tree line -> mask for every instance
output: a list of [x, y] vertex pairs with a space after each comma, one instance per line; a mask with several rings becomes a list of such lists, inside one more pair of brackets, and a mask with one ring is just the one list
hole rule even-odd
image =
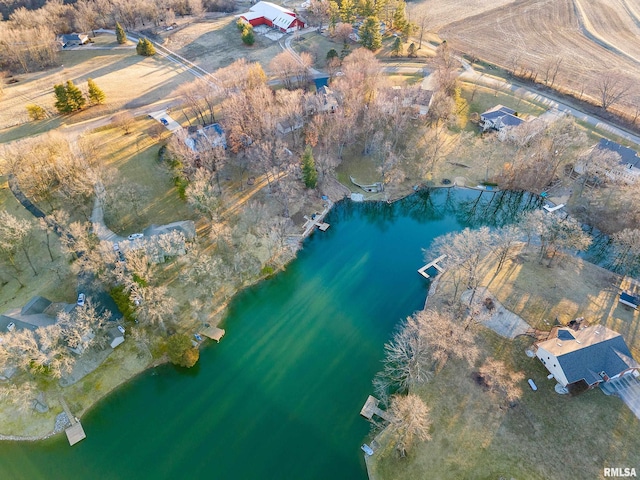
[[174, 22], [176, 15], [187, 15], [200, 16], [204, 11], [202, 0], [168, 0], [159, 2], [148, 0], [129, 2], [122, 0], [80, 0], [74, 3], [64, 3], [60, 0], [49, 1], [22, 6], [20, 2], [3, 2], [8, 13], [0, 25], [0, 70], [12, 72], [28, 72], [42, 69], [55, 64], [59, 47], [56, 39], [57, 35], [74, 32], [88, 32], [100, 28], [114, 28], [117, 23], [127, 30], [168, 25]]

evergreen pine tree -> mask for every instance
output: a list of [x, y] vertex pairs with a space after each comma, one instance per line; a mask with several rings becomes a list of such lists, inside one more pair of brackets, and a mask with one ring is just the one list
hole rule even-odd
[[408, 48], [408, 56], [409, 58], [413, 58], [417, 57], [416, 48], [415, 43], [411, 43]]
[[145, 38], [140, 38], [136, 47], [137, 53], [142, 56], [152, 56], [156, 54], [155, 48], [149, 40]]
[[249, 45], [249, 46], [254, 44], [255, 42], [255, 37], [253, 31], [253, 27], [250, 25], [245, 25], [245, 27], [242, 32], [241, 37], [244, 44]]
[[125, 44], [127, 41], [127, 37], [125, 32], [121, 25], [117, 22], [115, 27], [116, 37], [118, 44]]
[[88, 90], [88, 96], [90, 103], [94, 105], [103, 103], [106, 97], [105, 93], [103, 92], [91, 78], [87, 78]]
[[326, 56], [327, 63], [328, 63], [334, 58], [338, 58], [338, 54], [336, 50], [332, 48], [332, 49], [329, 50]]
[[345, 42], [343, 45], [343, 47], [340, 54], [340, 60], [342, 61], [350, 52], [350, 45]]
[[392, 56], [397, 57], [401, 55], [402, 55], [403, 45], [402, 46], [402, 41], [400, 37], [396, 37], [393, 45], [391, 50]]
[[145, 39], [146, 49], [146, 56], [152, 56], [156, 54], [156, 51], [154, 46], [149, 39]]
[[71, 112], [79, 110], [83, 108], [86, 103], [86, 100], [83, 95], [80, 89], [77, 86], [76, 87], [70, 79], [65, 86], [67, 100], [67, 104]]
[[55, 103], [55, 107], [60, 114], [69, 113], [70, 111], [67, 98], [67, 93], [65, 88], [63, 84], [54, 85], [54, 94], [56, 99]]
[[405, 25], [407, 22], [406, 18], [405, 13], [406, 6], [404, 1], [400, 0], [397, 4], [396, 8], [393, 15], [393, 29], [400, 31], [404, 31]]
[[303, 178], [306, 188], [315, 188], [317, 184], [318, 176], [316, 169], [311, 146], [307, 145], [302, 158], [302, 164]]
[[382, 36], [380, 32], [380, 22], [378, 18], [374, 16], [369, 16], [364, 22], [359, 31], [360, 41], [363, 46], [368, 49], [374, 51], [379, 49], [382, 45]]

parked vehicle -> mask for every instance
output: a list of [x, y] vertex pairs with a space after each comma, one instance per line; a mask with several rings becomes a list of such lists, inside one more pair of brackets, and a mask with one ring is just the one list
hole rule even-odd
[[84, 293], [79, 293], [77, 300], [77, 305], [80, 306], [84, 306], [85, 304], [86, 297]]
[[125, 333], [125, 329], [122, 325], [118, 325], [117, 328], [123, 335]]
[[144, 237], [144, 234], [142, 233], [135, 233], [128, 236], [128, 239], [132, 241], [138, 239], [140, 239]]
[[164, 118], [160, 118], [160, 122], [165, 126], [167, 126], [169, 122], [168, 121], [167, 119], [163, 117]]

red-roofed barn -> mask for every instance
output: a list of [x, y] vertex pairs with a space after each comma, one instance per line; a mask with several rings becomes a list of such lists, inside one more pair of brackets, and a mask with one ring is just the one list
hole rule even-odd
[[238, 16], [253, 26], [265, 25], [278, 29], [282, 32], [290, 33], [299, 28], [305, 28], [304, 22], [297, 17], [296, 13], [281, 6], [265, 1], [260, 1], [251, 7], [249, 12], [244, 13]]

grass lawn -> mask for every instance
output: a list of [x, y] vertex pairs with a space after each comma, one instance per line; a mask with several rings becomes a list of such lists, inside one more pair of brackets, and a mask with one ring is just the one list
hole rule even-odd
[[[305, 52], [310, 54], [314, 61], [313, 67], [322, 70], [326, 69], [326, 55], [331, 49], [335, 49], [340, 56], [343, 46], [342, 42], [335, 41], [329, 36], [326, 30], [324, 34], [314, 33], [307, 34], [292, 42], [292, 47], [299, 53]], [[358, 45], [349, 40], [349, 45], [352, 50], [358, 47]]]
[[151, 138], [148, 133], [155, 125], [155, 121], [146, 117], [137, 120], [130, 135], [125, 135], [121, 129], [113, 127], [105, 127], [89, 135], [99, 146], [101, 163], [107, 168], [115, 169], [115, 177], [111, 183], [112, 187], [126, 183], [132, 184], [139, 189], [141, 197], [140, 208], [137, 215], [131, 206], [117, 203], [121, 208], [116, 214], [106, 215], [117, 222], [109, 226], [119, 234], [127, 234], [142, 230], [152, 224], [160, 225], [176, 221], [196, 218], [186, 203], [180, 199], [169, 172], [158, 160], [158, 152], [163, 144]]
[[545, 112], [547, 109], [519, 97], [511, 92], [505, 92], [478, 86], [474, 89], [475, 85], [463, 83], [462, 87], [462, 96], [468, 101], [470, 108], [470, 113], [476, 112], [481, 113], [499, 104], [501, 104], [518, 112], [519, 116], [526, 115], [530, 115], [536, 117]]
[[251, 46], [244, 45], [236, 25], [237, 19], [232, 15], [217, 19], [195, 22], [172, 33], [166, 40], [165, 46], [191, 61], [209, 72], [214, 72], [218, 69], [229, 65], [240, 58], [244, 58], [248, 62], [258, 61], [267, 72], [269, 61], [282, 50], [277, 41], [272, 40], [262, 35], [255, 34], [255, 43]]
[[[433, 421], [432, 441], [417, 444], [407, 459], [398, 459], [391, 450], [384, 450], [373, 458], [374, 475], [379, 479], [447, 478], [500, 478], [554, 479], [599, 478], [604, 467], [623, 465], [632, 467], [640, 464], [640, 422], [619, 399], [606, 396], [597, 389], [575, 397], [561, 396], [553, 391], [554, 381], [546, 378], [548, 373], [540, 362], [526, 356], [524, 352], [534, 341], [530, 338], [506, 339], [482, 327], [476, 341], [486, 356], [498, 358], [538, 383], [538, 392], [531, 391], [524, 379], [521, 383], [522, 396], [515, 407], [508, 407], [491, 393], [484, 390], [471, 376], [474, 369], [452, 360], [418, 393], [430, 408]], [[484, 283], [506, 308], [522, 316], [530, 325], [548, 330], [555, 317], [564, 323], [581, 315], [593, 323], [602, 323], [623, 334], [636, 358], [640, 355], [639, 314], [619, 305], [617, 301], [617, 286], [625, 286], [622, 279], [601, 268], [569, 256], [550, 268], [539, 264], [534, 251], [523, 251], [494, 277], [494, 262], [488, 261], [483, 265]], [[437, 291], [429, 300], [429, 305], [437, 309], [452, 293], [445, 273], [441, 278]], [[384, 442], [385, 433], [378, 440]]]

